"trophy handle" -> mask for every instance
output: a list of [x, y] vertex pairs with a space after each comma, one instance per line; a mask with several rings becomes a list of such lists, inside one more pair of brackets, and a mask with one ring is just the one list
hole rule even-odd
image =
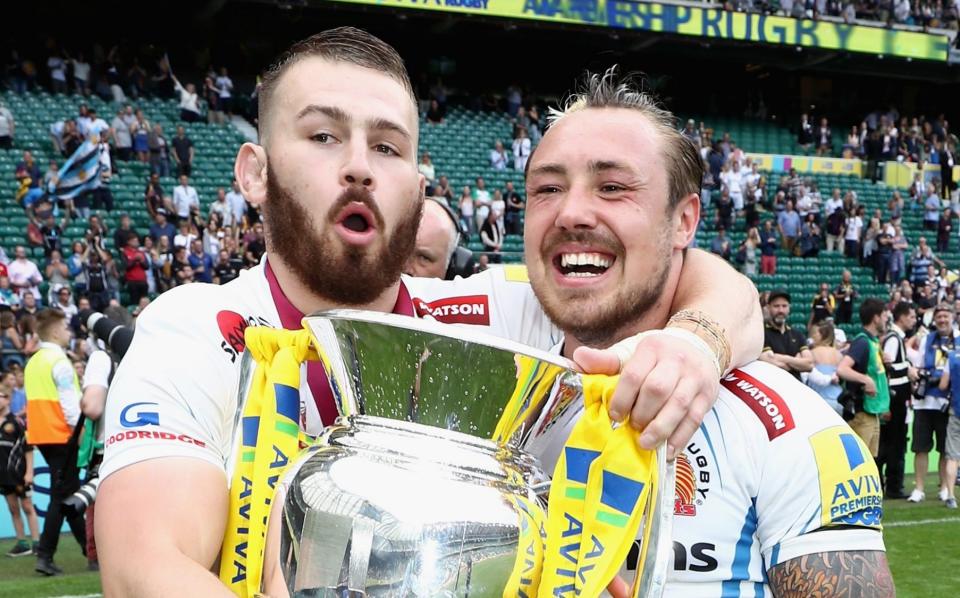
[[646, 550], [646, 559], [642, 567], [638, 567], [634, 583], [639, 583], [638, 598], [660, 598], [664, 592], [670, 561], [672, 557], [672, 527], [674, 510], [675, 478], [675, 462], [667, 462], [665, 445], [661, 444], [656, 450], [656, 464], [658, 472], [658, 486], [656, 495], [652, 497], [648, 508], [654, 510], [650, 522], [649, 544]]

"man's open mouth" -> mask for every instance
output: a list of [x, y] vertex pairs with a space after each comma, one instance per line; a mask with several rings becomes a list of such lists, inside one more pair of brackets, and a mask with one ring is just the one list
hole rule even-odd
[[559, 253], [554, 258], [554, 264], [564, 277], [579, 278], [585, 278], [598, 277], [607, 271], [613, 264], [616, 258], [612, 255], [592, 252], [581, 252], [579, 253]]
[[354, 232], [363, 233], [376, 228], [375, 218], [371, 210], [364, 204], [357, 202], [352, 202], [343, 209], [338, 216], [337, 222], [347, 229]]

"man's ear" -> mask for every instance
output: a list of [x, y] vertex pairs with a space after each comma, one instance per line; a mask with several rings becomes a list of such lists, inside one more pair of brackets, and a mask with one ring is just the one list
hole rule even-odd
[[267, 199], [267, 170], [268, 166], [266, 152], [262, 146], [248, 142], [242, 145], [235, 161], [234, 174], [242, 195], [251, 205], [258, 206], [262, 205]]
[[689, 246], [695, 236], [700, 217], [700, 209], [701, 207], [699, 195], [695, 193], [691, 193], [681, 199], [674, 209], [675, 226], [673, 244], [675, 249], [683, 249]]
[[425, 196], [426, 184], [426, 178], [422, 173], [418, 173], [418, 184], [420, 197], [422, 198]]

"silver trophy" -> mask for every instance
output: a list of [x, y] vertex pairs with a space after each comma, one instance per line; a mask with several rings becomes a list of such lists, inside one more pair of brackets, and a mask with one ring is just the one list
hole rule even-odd
[[[280, 483], [268, 526], [263, 591], [271, 597], [401, 597], [412, 596], [501, 597], [513, 577], [526, 528], [523, 504], [544, 504], [550, 482], [538, 459], [519, 447], [549, 440], [554, 420], [582, 404], [581, 378], [570, 362], [557, 356], [468, 329], [391, 314], [341, 310], [310, 316], [304, 322], [322, 348], [321, 355], [341, 415], [336, 424], [326, 429], [318, 443], [292, 465]], [[662, 492], [652, 496], [646, 508], [655, 510], [644, 570], [633, 572], [641, 580], [640, 596], [655, 597], [661, 593], [671, 550], [669, 531], [674, 499], [673, 479], [662, 450], [657, 453]], [[499, 442], [491, 441], [507, 403], [516, 392], [523, 394], [528, 415]], [[528, 385], [531, 367], [540, 373], [540, 384]]]

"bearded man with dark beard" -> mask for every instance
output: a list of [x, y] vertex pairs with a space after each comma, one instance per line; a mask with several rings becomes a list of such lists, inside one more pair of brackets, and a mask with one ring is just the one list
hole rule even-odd
[[[296, 43], [263, 77], [259, 97], [260, 144], [244, 143], [235, 162], [235, 177], [246, 200], [263, 211], [267, 252], [258, 264], [225, 286], [190, 284], [159, 296], [139, 317], [135, 337], [112, 383], [104, 417], [107, 439], [98, 498], [97, 537], [104, 593], [111, 596], [228, 596], [229, 592], [211, 571], [223, 543], [234, 441], [243, 430], [238, 424], [238, 396], [245, 327], [254, 325], [299, 330], [304, 313], [346, 307], [427, 317], [455, 325], [470, 326], [536, 347], [549, 348], [559, 333], [536, 300], [522, 267], [500, 268], [466, 279], [447, 281], [401, 277], [401, 268], [412, 251], [423, 203], [424, 179], [417, 171], [418, 117], [416, 100], [402, 60], [390, 46], [363, 31], [340, 27]], [[730, 334], [714, 348], [723, 359], [691, 342], [666, 336], [642, 340], [635, 355], [623, 350], [584, 351], [573, 357], [586, 372], [625, 370], [611, 409], [647, 432], [641, 443], [649, 447], [665, 441], [680, 447], [698, 427], [718, 384], [718, 368], [726, 367], [728, 339], [734, 364], [753, 358], [760, 350], [761, 322], [753, 284], [704, 252], [690, 251], [671, 312], [684, 308], [709, 312]], [[310, 361], [301, 370], [299, 426], [315, 436], [338, 415], [321, 363]], [[610, 266], [587, 258], [563, 266], [583, 278], [598, 275]], [[686, 380], [678, 395], [677, 380]]]

